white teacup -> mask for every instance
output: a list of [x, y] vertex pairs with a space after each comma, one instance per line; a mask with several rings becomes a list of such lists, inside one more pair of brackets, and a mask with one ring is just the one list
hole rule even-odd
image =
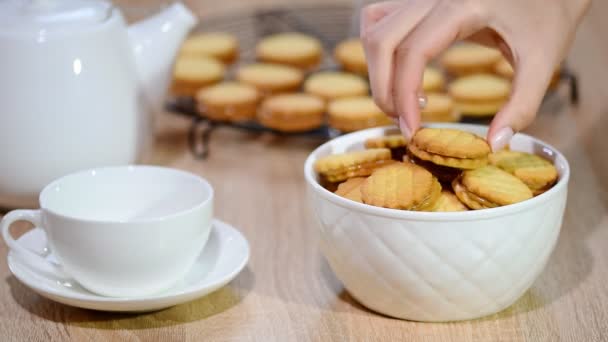
[[[1, 221], [2, 234], [8, 246], [22, 261], [33, 269], [60, 278], [73, 278], [90, 291], [106, 296], [119, 297], [140, 297], [156, 293], [169, 288], [185, 275], [207, 242], [211, 227], [213, 204], [213, 190], [210, 184], [198, 176], [185, 172], [167, 168], [148, 166], [124, 166], [103, 168], [74, 173], [61, 178], [46, 186], [39, 196], [40, 210], [14, 210], [7, 214]], [[28, 221], [44, 230], [51, 250], [59, 261], [59, 265], [50, 263], [43, 257], [21, 246], [11, 235], [9, 230], [12, 223], [21, 220]]]

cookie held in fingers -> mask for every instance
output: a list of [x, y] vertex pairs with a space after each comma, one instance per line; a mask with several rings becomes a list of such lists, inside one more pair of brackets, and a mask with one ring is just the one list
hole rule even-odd
[[326, 71], [328, 72], [319, 72], [312, 75], [305, 81], [304, 86], [305, 92], [319, 96], [327, 100], [332, 100], [342, 98], [367, 95], [369, 88], [367, 82], [361, 77], [353, 74], [342, 72]]
[[337, 189], [335, 193], [340, 196], [354, 201], [362, 203], [361, 192], [361, 186], [366, 179], [366, 177], [356, 177], [348, 179], [344, 182], [339, 184]]
[[300, 93], [282, 94], [272, 96], [265, 99], [262, 103], [257, 116], [259, 122], [263, 125], [284, 132], [298, 132], [311, 130], [319, 127], [323, 124], [324, 118], [325, 104], [323, 100], [315, 95]]
[[389, 149], [383, 148], [377, 149], [369, 149], [338, 154], [331, 155], [318, 159], [314, 165], [315, 171], [319, 173], [324, 179], [330, 182], [340, 182], [350, 178], [357, 177], [368, 176], [376, 169], [391, 163], [395, 163], [391, 158], [391, 153]]
[[499, 168], [512, 174], [524, 182], [532, 191], [535, 196], [547, 190], [558, 180], [558, 172], [554, 165], [550, 162], [537, 155], [523, 152], [511, 151], [500, 151], [489, 155], [489, 160], [491, 164]]
[[292, 32], [290, 33], [282, 33], [276, 34], [263, 38], [256, 46], [256, 54], [258, 59], [265, 62], [291, 65], [292, 66], [303, 69], [309, 69], [318, 65], [321, 61], [323, 49], [319, 40], [311, 36], [299, 33]]
[[279, 64], [257, 63], [246, 65], [241, 67], [237, 72], [236, 78], [241, 82], [255, 86], [264, 96], [282, 93], [291, 92], [298, 89], [301, 85], [305, 76], [302, 71], [296, 68]]
[[396, 163], [375, 170], [363, 183], [361, 189], [362, 199], [364, 203], [386, 208], [423, 211], [432, 209], [441, 192], [441, 186], [432, 174], [423, 168], [419, 166], [409, 163]]
[[242, 121], [251, 119], [255, 117], [259, 94], [255, 87], [245, 84], [237, 82], [224, 82], [199, 90], [196, 95], [197, 108], [201, 114], [213, 120], [222, 121]]
[[177, 59], [174, 68], [174, 80], [172, 86], [172, 91], [175, 95], [184, 96], [193, 96], [200, 89], [217, 83], [224, 79], [225, 72], [225, 68], [223, 64], [214, 58], [208, 57], [196, 57], [182, 56]]
[[234, 62], [238, 55], [238, 42], [235, 36], [231, 34], [222, 32], [206, 32], [192, 35], [185, 40], [180, 51], [180, 55], [196, 57], [211, 57], [215, 58], [223, 63], [228, 64]]
[[431, 162], [438, 165], [462, 169], [472, 169], [487, 165], [487, 158], [490, 152], [490, 148], [486, 141], [476, 135], [469, 132], [454, 129], [442, 128], [423, 128], [417, 131], [408, 145], [408, 150], [415, 156], [420, 159]]
[[392, 120], [377, 106], [371, 97], [367, 96], [361, 96], [359, 97], [354, 97], [338, 99], [329, 102], [328, 109], [328, 122], [330, 126], [342, 132], [351, 132], [368, 128], [393, 124]]
[[501, 206], [517, 203], [532, 198], [533, 194], [526, 184], [516, 177], [505, 171], [491, 165], [473, 170], [464, 171], [462, 175], [453, 181], [453, 189], [460, 200], [471, 209], [491, 208]]

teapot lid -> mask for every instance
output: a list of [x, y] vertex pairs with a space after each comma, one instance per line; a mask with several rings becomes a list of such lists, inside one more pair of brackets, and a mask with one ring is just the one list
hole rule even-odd
[[113, 8], [111, 4], [105, 1], [99, 0], [9, 0], [5, 1], [0, 1], [0, 28], [4, 27], [13, 30], [18, 30], [64, 28], [70, 28], [101, 23], [110, 17]]

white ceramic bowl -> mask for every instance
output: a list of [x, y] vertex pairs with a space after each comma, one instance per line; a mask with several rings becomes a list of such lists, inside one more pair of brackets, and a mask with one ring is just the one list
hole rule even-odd
[[[353, 297], [370, 309], [390, 316], [417, 321], [447, 321], [471, 319], [498, 312], [515, 302], [531, 285], [544, 268], [558, 238], [567, 198], [567, 186], [570, 172], [568, 163], [564, 156], [548, 144], [524, 134], [515, 135], [510, 145], [512, 149], [539, 154], [554, 162], [560, 176], [558, 183], [548, 191], [532, 199], [505, 207], [465, 212], [439, 213], [404, 211], [376, 207], [351, 201], [338, 196], [319, 185], [313, 166], [318, 157], [363, 148], [363, 143], [367, 138], [380, 136], [393, 128], [385, 127], [365, 130], [339, 137], [324, 144], [311, 153], [305, 164], [305, 176], [308, 184], [310, 204], [317, 216], [322, 250], [332, 269]], [[486, 134], [487, 126], [456, 124], [437, 124], [432, 127], [449, 127], [470, 131], [482, 136]]]

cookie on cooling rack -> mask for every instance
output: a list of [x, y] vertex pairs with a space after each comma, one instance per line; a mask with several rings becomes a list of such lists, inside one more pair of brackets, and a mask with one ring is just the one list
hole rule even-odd
[[453, 98], [455, 107], [463, 116], [478, 117], [484, 117], [491, 116], [498, 112], [507, 101], [511, 91], [511, 82], [495, 75], [491, 74], [477, 74], [459, 78], [450, 83], [449, 88], [449, 95]]
[[471, 43], [461, 43], [451, 47], [444, 53], [440, 59], [441, 64], [448, 73], [459, 76], [467, 75], [475, 73], [492, 72], [496, 64], [500, 59], [502, 55], [500, 51], [496, 49], [486, 47], [482, 45]]
[[232, 34], [221, 32], [206, 32], [192, 35], [185, 40], [180, 51], [180, 55], [184, 56], [199, 57], [205, 56], [215, 58], [223, 63], [228, 64], [234, 62], [238, 56], [238, 42], [236, 37]]
[[423, 78], [423, 83], [422, 87], [425, 93], [437, 92], [441, 91], [444, 87], [445, 83], [445, 78], [442, 72], [436, 68], [430, 67], [426, 67], [424, 71]]
[[259, 97], [258, 91], [253, 86], [237, 82], [224, 82], [203, 89], [196, 93], [197, 108], [201, 115], [213, 120], [222, 121], [246, 121], [254, 118]]
[[300, 132], [307, 131], [321, 127], [324, 121], [325, 104], [323, 100], [317, 96], [303, 93], [295, 93], [291, 94], [281, 94], [268, 97], [263, 101], [257, 116], [259, 122], [266, 127], [285, 132]]
[[219, 82], [224, 79], [225, 69], [223, 64], [214, 58], [208, 57], [204, 57], [180, 56], [177, 60], [174, 67], [174, 78], [171, 90], [173, 94], [180, 96], [194, 96], [197, 91], [202, 88]]
[[319, 40], [311, 36], [300, 33], [292, 32], [275, 34], [264, 38], [256, 45], [256, 54], [258, 59], [265, 62], [285, 64], [304, 69], [310, 69], [317, 66], [320, 62], [322, 58], [323, 49]]
[[342, 132], [351, 132], [367, 128], [393, 124], [393, 122], [374, 102], [370, 96], [361, 96], [357, 97], [348, 97], [334, 100], [329, 103], [328, 108], [328, 122], [330, 126]]
[[295, 91], [300, 87], [304, 78], [303, 72], [296, 68], [284, 65], [264, 63], [256, 63], [242, 66], [237, 72], [236, 78], [240, 81], [255, 86], [260, 92], [264, 96]]
[[305, 81], [304, 86], [305, 92], [319, 96], [327, 100], [332, 100], [342, 98], [365, 95], [368, 94], [369, 88], [366, 80], [359, 76], [350, 73], [342, 72], [326, 71], [328, 72], [319, 72], [312, 75]]
[[350, 38], [338, 44], [334, 50], [334, 57], [344, 70], [360, 75], [367, 76], [368, 73], [367, 64], [363, 47], [360, 38]]
[[421, 120], [424, 122], [457, 122], [461, 119], [459, 113], [455, 110], [452, 98], [448, 94], [434, 93], [428, 93], [426, 105], [421, 111]]

